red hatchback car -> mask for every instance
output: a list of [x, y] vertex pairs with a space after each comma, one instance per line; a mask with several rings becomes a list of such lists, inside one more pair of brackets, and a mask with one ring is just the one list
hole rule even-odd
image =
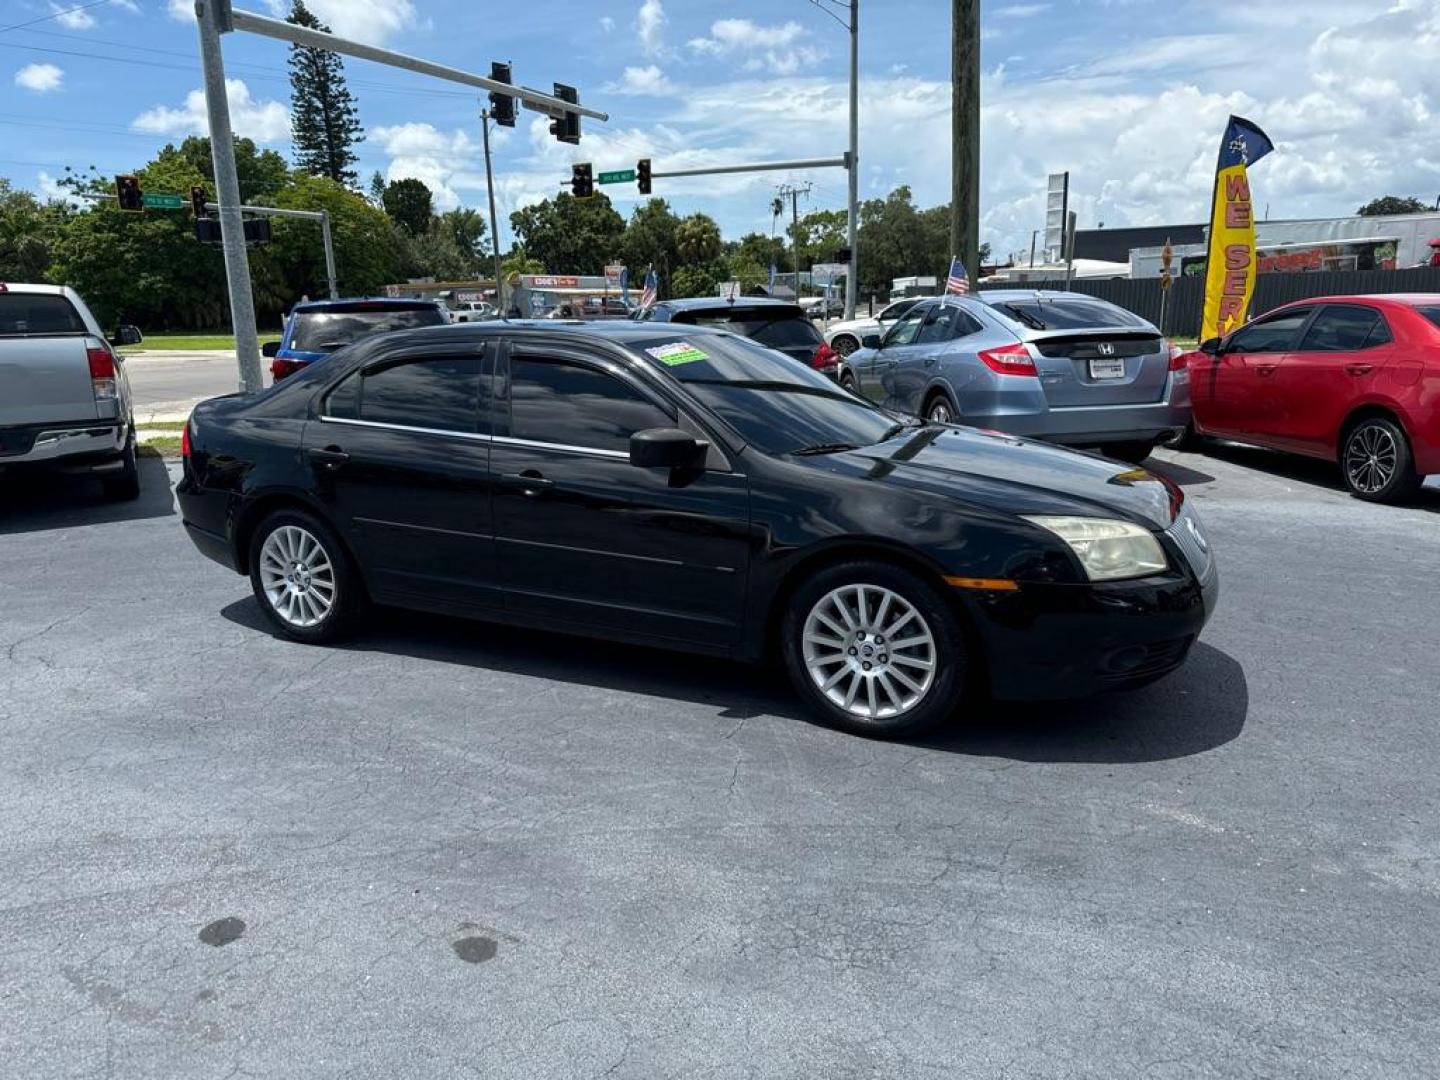
[[1440, 473], [1440, 294], [1395, 294], [1307, 299], [1276, 308], [1221, 339], [1206, 341], [1188, 357], [1195, 433], [1337, 461], [1350, 492], [1361, 499], [1393, 503], [1415, 493], [1425, 475]]

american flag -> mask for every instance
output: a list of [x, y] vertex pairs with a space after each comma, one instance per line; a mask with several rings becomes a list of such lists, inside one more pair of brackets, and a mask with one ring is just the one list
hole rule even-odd
[[968, 294], [970, 290], [970, 285], [967, 273], [959, 257], [953, 257], [949, 270], [944, 294], [957, 294], [961, 295]]
[[647, 274], [645, 281], [640, 303], [641, 309], [647, 309], [655, 304], [658, 300], [658, 277], [652, 267]]

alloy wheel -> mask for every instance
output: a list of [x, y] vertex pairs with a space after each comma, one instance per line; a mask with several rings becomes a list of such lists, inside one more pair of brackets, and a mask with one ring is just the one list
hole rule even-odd
[[264, 539], [259, 558], [259, 571], [264, 594], [276, 614], [289, 625], [301, 628], [314, 627], [325, 620], [334, 606], [337, 590], [335, 567], [320, 541], [303, 527], [286, 524], [275, 529]]
[[1377, 424], [1366, 424], [1357, 429], [1348, 440], [1345, 457], [1345, 467], [1348, 479], [1354, 489], [1365, 494], [1376, 494], [1392, 482], [1399, 460], [1399, 449], [1391, 432]]
[[933, 423], [947, 424], [952, 422], [952, 414], [948, 402], [943, 399], [936, 399], [931, 405], [926, 418]]
[[841, 335], [836, 337], [832, 343], [833, 350], [841, 357], [847, 357], [858, 349], [858, 344], [854, 339], [846, 335]]
[[936, 678], [938, 655], [932, 630], [917, 608], [897, 592], [875, 584], [846, 584], [827, 593], [814, 604], [806, 618], [802, 632], [803, 658], [809, 677], [830, 702], [859, 719], [874, 721], [893, 718], [921, 704]]

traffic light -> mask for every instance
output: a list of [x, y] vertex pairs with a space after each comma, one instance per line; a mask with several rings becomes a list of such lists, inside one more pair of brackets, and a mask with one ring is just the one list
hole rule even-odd
[[143, 212], [143, 195], [137, 178], [132, 175], [122, 175], [116, 177], [115, 183], [119, 207], [122, 211], [137, 212]]
[[192, 186], [190, 195], [193, 214], [196, 220], [206, 217], [206, 205], [208, 198], [204, 187], [198, 186]]
[[652, 190], [651, 175], [651, 159], [640, 159], [637, 164], [637, 181], [639, 193], [643, 195], [650, 195]]
[[571, 183], [574, 196], [578, 198], [590, 198], [594, 193], [592, 167], [590, 163], [577, 163], [572, 166], [572, 179]]
[[838, 264], [843, 264], [848, 265], [851, 261], [852, 253], [852, 249], [848, 248], [839, 248], [835, 253], [833, 261]]
[[[581, 136], [580, 115], [576, 112], [565, 111], [562, 116], [552, 119], [549, 132], [560, 142], [578, 144]], [[555, 82], [553, 96], [569, 104], [578, 104], [578, 91], [573, 87]]]
[[[516, 122], [515, 100], [514, 96], [491, 90], [489, 95], [491, 119], [499, 126], [514, 127]], [[512, 69], [509, 63], [492, 62], [490, 78], [494, 81], [504, 83], [508, 85], [512, 83]]]

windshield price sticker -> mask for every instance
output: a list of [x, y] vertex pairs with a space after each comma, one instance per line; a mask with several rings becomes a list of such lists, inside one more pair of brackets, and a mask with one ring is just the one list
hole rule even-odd
[[667, 366], [676, 366], [710, 359], [707, 354], [689, 342], [676, 342], [645, 350], [648, 354]]

